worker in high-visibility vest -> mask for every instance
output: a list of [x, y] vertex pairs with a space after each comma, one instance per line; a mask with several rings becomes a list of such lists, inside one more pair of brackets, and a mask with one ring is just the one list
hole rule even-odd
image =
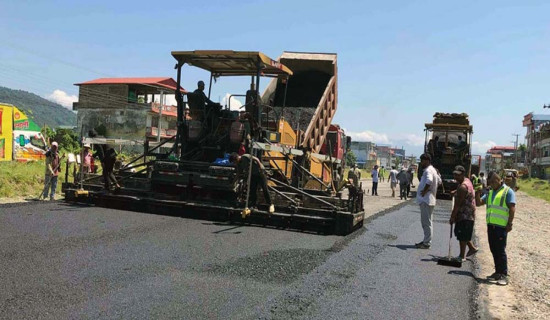
[[490, 187], [488, 194], [481, 196], [481, 187], [476, 188], [476, 206], [486, 205], [486, 220], [488, 228], [488, 239], [490, 248], [495, 264], [495, 272], [486, 278], [490, 282], [494, 282], [500, 285], [508, 285], [508, 273], [506, 249], [507, 237], [508, 233], [512, 231], [513, 222], [515, 214], [516, 204], [515, 194], [513, 190], [503, 182], [500, 176], [494, 172], [488, 173], [488, 183]]

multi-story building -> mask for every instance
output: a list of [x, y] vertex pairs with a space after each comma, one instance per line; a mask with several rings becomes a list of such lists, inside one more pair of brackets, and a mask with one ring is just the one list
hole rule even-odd
[[550, 178], [550, 114], [533, 114], [532, 112], [524, 116], [523, 125], [527, 130], [525, 138], [526, 140], [526, 149], [525, 162], [531, 177], [536, 177], [546, 179]]
[[77, 111], [77, 131], [85, 135], [91, 129], [99, 129], [98, 133], [106, 138], [139, 141], [155, 141], [161, 139], [170, 137], [176, 134], [177, 108], [163, 103], [161, 109], [159, 101], [167, 95], [173, 95], [176, 90], [177, 83], [171, 78], [102, 78], [77, 84], [79, 88], [79, 101], [73, 104], [73, 110]]
[[516, 150], [514, 146], [495, 146], [488, 150], [485, 156], [485, 171], [493, 171], [500, 172], [504, 169], [509, 168], [514, 168], [515, 154]]
[[376, 162], [377, 158], [376, 153], [374, 150], [376, 145], [372, 142], [353, 141], [350, 148], [355, 155], [357, 160], [357, 164], [361, 167], [365, 168], [369, 168], [373, 166]]

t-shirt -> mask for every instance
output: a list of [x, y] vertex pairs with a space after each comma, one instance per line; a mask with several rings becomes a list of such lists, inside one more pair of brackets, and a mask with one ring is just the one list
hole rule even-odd
[[[417, 191], [417, 203], [420, 204], [424, 203], [434, 207], [436, 203], [436, 197], [438, 185], [441, 184], [441, 179], [438, 174], [434, 167], [430, 164], [423, 172]], [[421, 195], [422, 191], [426, 185], [430, 185], [430, 187], [424, 196]]]
[[371, 172], [371, 177], [372, 175], [373, 182], [378, 182], [378, 171], [377, 169], [373, 169]]
[[397, 183], [397, 174], [398, 174], [397, 170], [393, 169], [389, 171], [391, 172], [390, 173], [389, 178], [392, 183]]
[[487, 188], [487, 179], [484, 177], [480, 177], [480, 181], [483, 187], [483, 188]]
[[[510, 188], [507, 193], [506, 196], [505, 202], [508, 204], [516, 204], [515, 192]], [[503, 183], [501, 187], [492, 193], [492, 199], [493, 201], [496, 196], [496, 195], [502, 188], [506, 187], [506, 184]], [[487, 204], [488, 193], [481, 197], [481, 200], [485, 201]]]

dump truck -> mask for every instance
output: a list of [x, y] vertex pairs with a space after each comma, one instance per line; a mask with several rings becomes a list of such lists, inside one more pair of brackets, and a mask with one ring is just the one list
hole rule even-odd
[[[209, 219], [218, 219], [251, 224], [310, 230], [345, 235], [362, 226], [364, 217], [362, 189], [342, 182], [342, 174], [337, 173], [344, 162], [347, 138], [339, 127], [330, 127], [337, 105], [336, 82], [336, 54], [285, 53], [276, 61], [259, 52], [209, 50], [205, 51], [173, 51], [172, 56], [176, 59], [177, 79], [176, 99], [177, 103], [177, 134], [170, 139], [151, 148], [146, 145], [144, 153], [119, 169], [117, 175], [124, 187], [113, 194], [101, 189], [99, 176], [87, 176], [63, 185], [67, 201], [86, 202], [112, 207]], [[228, 162], [228, 154], [239, 151], [254, 155], [263, 165], [268, 182], [268, 191], [276, 210], [270, 214], [266, 200], [260, 194], [256, 208], [247, 208], [250, 192], [249, 181], [238, 179], [235, 166]], [[210, 101], [210, 92], [215, 78], [234, 76], [249, 77], [251, 82], [245, 93], [239, 92], [231, 95], [245, 97], [245, 103], [240, 112]], [[184, 92], [181, 88], [181, 80], [185, 75], [184, 65], [210, 71], [209, 92]], [[263, 93], [259, 93], [260, 81], [266, 77], [272, 79]], [[108, 143], [98, 138], [84, 137], [83, 143]], [[329, 144], [323, 151], [323, 144]]]
[[20, 162], [24, 162], [45, 159], [46, 149], [46, 142], [41, 132], [40, 127], [30, 119], [20, 110], [16, 106], [9, 104], [0, 102], [0, 161], [10, 161], [14, 160]]
[[[471, 174], [471, 140], [473, 132], [473, 128], [466, 113], [435, 113], [433, 117], [433, 122], [425, 124], [425, 141], [424, 152], [430, 154], [432, 158], [432, 165], [439, 171], [443, 183], [438, 189], [438, 196], [450, 196], [450, 192], [456, 189], [458, 185], [454, 178], [453, 173], [455, 166], [460, 165], [466, 169], [468, 178]], [[419, 169], [419, 177], [423, 174]]]

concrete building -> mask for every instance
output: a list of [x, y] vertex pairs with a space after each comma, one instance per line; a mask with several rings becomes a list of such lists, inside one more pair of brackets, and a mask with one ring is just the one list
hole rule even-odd
[[161, 140], [176, 135], [176, 127], [177, 107], [164, 104], [160, 107], [160, 99], [168, 95], [174, 95], [177, 85], [173, 78], [155, 77], [157, 78], [103, 78], [76, 84], [79, 88], [79, 101], [73, 104], [73, 110], [77, 111], [77, 130], [86, 136], [89, 129], [96, 129], [98, 133], [106, 138], [140, 141], [156, 141], [160, 135]]
[[544, 179], [550, 179], [550, 114], [533, 114], [532, 112], [524, 116], [523, 122], [523, 126], [526, 127], [526, 149], [525, 162], [531, 177], [536, 177]]
[[357, 159], [357, 163], [360, 167], [365, 168], [370, 168], [376, 164], [377, 164], [377, 156], [375, 150], [376, 144], [372, 142], [367, 142], [353, 141], [350, 148], [355, 155]]
[[495, 146], [488, 150], [485, 156], [485, 168], [484, 168], [486, 172], [491, 171], [501, 172], [504, 169], [510, 168], [514, 168], [515, 154], [516, 150], [514, 146]]

